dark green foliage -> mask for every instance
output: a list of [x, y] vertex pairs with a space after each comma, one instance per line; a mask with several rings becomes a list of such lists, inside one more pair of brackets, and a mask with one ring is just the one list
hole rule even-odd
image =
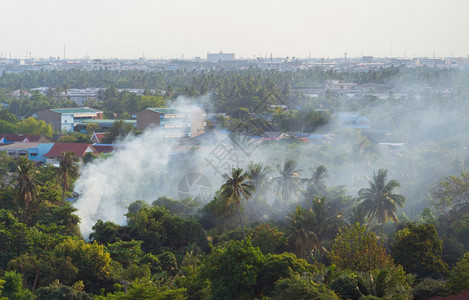
[[353, 272], [344, 272], [337, 278], [330, 283], [329, 286], [333, 291], [343, 299], [347, 299], [356, 300], [360, 299], [364, 295], [362, 291], [365, 291], [363, 280], [359, 275]]
[[332, 263], [343, 269], [349, 269], [353, 271], [364, 272], [372, 270], [379, 270], [393, 265], [392, 259], [386, 252], [383, 246], [379, 241], [375, 233], [366, 231], [366, 226], [361, 226], [357, 223], [340, 229], [332, 245], [330, 252], [330, 258]]
[[113, 293], [109, 293], [105, 296], [98, 296], [94, 299], [101, 300], [131, 300], [135, 299], [146, 300], [183, 300], [187, 299], [186, 292], [184, 288], [173, 289], [166, 286], [162, 286], [147, 279], [139, 279], [134, 281], [129, 285], [127, 293], [120, 291]]
[[114, 243], [122, 239], [126, 240], [125, 236], [128, 236], [123, 232], [125, 232], [125, 228], [119, 225], [113, 223], [109, 221], [103, 222], [102, 220], [98, 220], [92, 228], [93, 232], [90, 234], [89, 238], [102, 244]]
[[442, 239], [443, 243], [442, 254], [441, 252], [441, 257], [445, 263], [447, 263], [450, 268], [454, 266], [467, 250], [463, 243], [460, 242], [456, 237], [452, 236], [451, 237], [443, 236]]
[[137, 241], [134, 240], [130, 241], [118, 241], [114, 243], [106, 245], [112, 259], [122, 264], [123, 267], [126, 268], [135, 263], [136, 263], [143, 253], [141, 247], [142, 241]]
[[384, 268], [372, 270], [362, 275], [363, 279], [363, 283], [366, 287], [367, 294], [377, 297], [383, 297], [391, 299], [398, 299], [407, 300], [412, 298], [410, 288], [410, 278], [405, 273], [402, 266], [392, 266]]
[[134, 239], [143, 241], [142, 248], [145, 252], [159, 253], [162, 247], [168, 247], [175, 250], [185, 247], [190, 243], [196, 243], [200, 249], [207, 249], [208, 246], [205, 232], [200, 224], [194, 218], [190, 217], [185, 218], [171, 214], [165, 209], [161, 207], [145, 207], [134, 213], [128, 213], [127, 217], [131, 235]]
[[[462, 214], [457, 218], [455, 218], [450, 226], [451, 232], [454, 233], [456, 239], [457, 239], [463, 244], [466, 249], [469, 249], [469, 212], [467, 213]], [[468, 187], [468, 192], [469, 190], [469, 185]]]
[[231, 230], [235, 229], [239, 222], [236, 211], [236, 205], [227, 206], [224, 198], [220, 196], [220, 193], [217, 193], [212, 201], [206, 204], [201, 210], [198, 217], [199, 221], [205, 229], [209, 230], [212, 229], [216, 229], [218, 233], [220, 233], [227, 230]]
[[150, 253], [146, 253], [140, 260], [139, 263], [149, 265], [152, 276], [153, 275], [162, 271], [162, 268], [161, 263], [157, 256], [154, 255]]
[[27, 223], [37, 203], [36, 202], [38, 192], [38, 188], [39, 182], [37, 179], [37, 174], [39, 173], [34, 162], [23, 156], [18, 159], [17, 161], [15, 173], [13, 181], [15, 188], [17, 192], [17, 197], [16, 199], [22, 210], [23, 213], [22, 222]]
[[331, 117], [329, 111], [317, 111], [311, 108], [308, 108], [303, 110], [297, 111], [279, 111], [274, 114], [272, 122], [274, 127], [277, 131], [288, 132], [298, 131], [301, 132], [312, 132], [316, 131], [319, 127], [323, 126], [329, 123]]
[[176, 214], [186, 216], [195, 214], [197, 210], [197, 202], [189, 198], [182, 200], [176, 200], [166, 197], [159, 197], [158, 199], [152, 202], [152, 206], [160, 206], [165, 208], [171, 212], [172, 214]]
[[241, 241], [229, 241], [225, 247], [218, 247], [214, 248], [211, 254], [208, 258], [205, 264], [203, 273], [212, 282], [212, 299], [233, 299], [254, 297], [256, 294], [256, 288], [258, 281], [258, 275], [266, 258], [259, 249], [253, 247], [249, 238]]
[[93, 295], [85, 292], [76, 287], [79, 285], [75, 285], [72, 287], [61, 284], [58, 280], [48, 286], [43, 287], [37, 290], [35, 293], [37, 300], [89, 300], [93, 299]]
[[438, 238], [438, 234], [434, 225], [430, 224], [415, 225], [412, 222], [408, 227], [398, 231], [393, 243], [393, 247], [392, 256], [397, 264], [401, 264], [407, 272], [415, 274], [422, 278], [441, 278], [448, 272], [448, 268], [441, 258], [440, 255], [442, 251], [442, 241]]
[[178, 275], [175, 279], [175, 286], [181, 288], [187, 289], [187, 295], [189, 300], [209, 299], [210, 293], [210, 281], [202, 276], [201, 272], [205, 257], [195, 255], [193, 251], [186, 253], [181, 263], [179, 268]]
[[22, 279], [22, 275], [12, 271], [5, 273], [0, 279], [5, 281], [3, 286], [3, 290], [0, 296], [6, 297], [9, 299], [16, 299], [21, 300], [34, 299], [33, 294], [27, 289], [23, 287]]
[[450, 273], [447, 282], [447, 286], [450, 292], [454, 294], [459, 293], [465, 291], [469, 291], [469, 252], [464, 254], [464, 255], [453, 268]]
[[303, 300], [336, 300], [340, 299], [336, 294], [323, 285], [318, 285], [311, 281], [303, 278], [288, 278], [286, 279], [282, 279], [276, 282], [275, 287], [275, 296], [271, 298], [274, 300], [288, 300], [292, 299]]
[[434, 297], [438, 296], [442, 297], [444, 296], [448, 296], [448, 292], [444, 282], [440, 280], [435, 280], [430, 278], [426, 278], [421, 282], [414, 286], [412, 293], [414, 300], [425, 300]]
[[175, 275], [176, 271], [177, 273], [178, 266], [177, 262], [176, 257], [173, 252], [166, 251], [161, 254], [157, 256], [161, 269], [171, 275]]
[[111, 273], [111, 259], [109, 254], [102, 245], [98, 245], [97, 243], [87, 244], [81, 240], [76, 240], [69, 238], [65, 240], [54, 249], [54, 256], [61, 258], [70, 258], [70, 262], [77, 268], [78, 272], [74, 278], [70, 278], [74, 281], [82, 280], [86, 290], [95, 292], [105, 284], [110, 279]]
[[444, 213], [450, 212], [455, 215], [458, 215], [469, 212], [469, 199], [467, 196], [467, 192], [469, 188], [469, 172], [465, 173], [461, 173], [460, 176], [451, 176], [447, 177], [442, 181], [439, 184], [436, 189], [432, 190], [432, 195], [434, 199], [433, 205], [439, 212]]
[[148, 205], [144, 200], [136, 200], [129, 205], [128, 210], [128, 214], [134, 214], [138, 212], [142, 209], [149, 206]]
[[27, 227], [22, 223], [20, 223], [15, 219], [11, 213], [3, 210], [1, 210], [0, 213], [1, 220], [0, 221], [0, 267], [4, 269], [9, 261], [14, 258], [28, 251], [28, 250], [31, 245], [31, 239], [29, 235], [29, 231]]
[[283, 252], [286, 248], [287, 244], [287, 240], [283, 232], [279, 231], [277, 227], [273, 226], [268, 223], [261, 223], [256, 227], [249, 231], [249, 236], [251, 237], [252, 245], [255, 247], [259, 247], [262, 253], [276, 253], [278, 254]]
[[269, 295], [273, 292], [275, 283], [278, 280], [284, 278], [290, 278], [303, 276], [307, 278], [312, 278], [313, 274], [318, 272], [316, 267], [307, 263], [305, 259], [299, 259], [292, 253], [284, 253], [282, 254], [268, 254], [265, 256], [265, 260], [259, 273], [257, 281], [258, 288], [258, 293], [261, 295]]

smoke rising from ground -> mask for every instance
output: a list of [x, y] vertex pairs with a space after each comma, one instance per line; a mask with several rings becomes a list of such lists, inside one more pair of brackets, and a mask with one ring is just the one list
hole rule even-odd
[[[469, 123], [465, 119], [464, 112], [468, 110], [466, 102], [442, 101], [428, 101], [424, 99], [388, 100], [374, 102], [360, 110], [361, 115], [367, 116], [371, 121], [372, 128], [388, 131], [393, 134], [374, 139], [365, 133], [352, 130], [340, 130], [329, 128], [336, 131], [332, 142], [319, 145], [303, 142], [292, 144], [287, 141], [272, 141], [255, 144], [253, 151], [246, 151], [254, 146], [248, 143], [233, 143], [229, 136], [220, 132], [207, 134], [202, 138], [196, 138], [188, 144], [178, 144], [162, 138], [158, 130], [147, 130], [140, 136], [127, 138], [119, 143], [118, 151], [105, 160], [99, 160], [86, 166], [76, 185], [76, 190], [80, 195], [76, 205], [81, 222], [82, 235], [87, 238], [97, 220], [111, 221], [120, 224], [124, 223], [128, 205], [136, 200], [144, 200], [150, 203], [162, 195], [178, 199], [178, 182], [189, 173], [203, 173], [210, 181], [213, 194], [223, 183], [223, 174], [229, 173], [232, 167], [246, 168], [250, 161], [262, 163], [273, 168], [272, 177], [279, 176], [274, 167], [282, 164], [288, 157], [297, 160], [301, 177], [311, 178], [311, 169], [324, 164], [328, 170], [327, 186], [345, 185], [349, 196], [355, 197], [359, 189], [368, 185], [365, 176], [371, 177], [378, 168], [388, 168], [390, 177], [402, 183], [398, 192], [409, 198], [404, 209], [410, 217], [416, 217], [424, 206], [428, 206], [427, 196], [430, 189], [445, 176], [456, 174], [467, 169]], [[173, 107], [182, 110], [190, 110], [189, 105], [208, 103], [208, 98], [202, 99], [180, 98]], [[405, 151], [390, 152], [378, 147], [377, 142], [405, 143]], [[274, 186], [265, 193], [268, 203], [275, 202]], [[350, 107], [344, 107], [344, 111], [350, 111]]]

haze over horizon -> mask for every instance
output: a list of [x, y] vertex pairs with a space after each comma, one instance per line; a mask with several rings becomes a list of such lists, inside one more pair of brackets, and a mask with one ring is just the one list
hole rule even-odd
[[0, 57], [63, 57], [66, 44], [66, 58], [81, 58], [87, 56], [94, 58], [137, 58], [143, 56], [150, 58], [182, 58], [205, 57], [207, 52], [235, 52], [237, 57], [250, 58], [261, 56], [288, 57], [342, 57], [346, 51], [349, 58], [369, 55], [380, 57], [399, 56], [415, 57], [420, 56], [466, 57], [469, 53], [469, 19], [465, 16], [469, 8], [469, 1], [461, 0], [435, 1], [373, 0], [298, 0], [287, 4], [281, 0], [233, 1], [198, 0], [154, 1], [138, 0], [134, 1], [50, 0], [39, 1], [29, 0], [4, 2], [0, 11]]

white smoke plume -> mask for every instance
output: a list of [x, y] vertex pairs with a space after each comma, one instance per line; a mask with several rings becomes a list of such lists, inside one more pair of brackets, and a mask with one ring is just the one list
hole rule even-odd
[[[129, 136], [117, 143], [117, 151], [105, 159], [99, 159], [85, 166], [81, 175], [75, 185], [75, 191], [80, 195], [74, 206], [78, 209], [77, 214], [81, 220], [80, 226], [83, 237], [87, 238], [95, 223], [100, 219], [114, 222], [118, 224], [124, 224], [126, 219], [124, 215], [127, 211], [128, 205], [137, 200], [144, 200], [150, 203], [161, 196], [177, 198], [177, 182], [188, 172], [195, 172], [197, 167], [189, 163], [178, 163], [181, 159], [181, 154], [191, 148], [183, 145], [176, 145], [177, 140], [165, 139], [157, 128], [146, 129], [140, 136]], [[181, 99], [171, 106], [182, 111], [190, 111], [195, 108], [189, 99]]]
[[159, 196], [164, 195], [167, 191], [161, 190], [161, 184], [167, 171], [167, 167], [171, 152], [171, 143], [162, 139], [158, 130], [150, 130], [137, 137], [129, 137], [123, 140], [118, 146], [119, 150], [108, 158], [86, 165], [81, 176], [76, 183], [75, 190], [81, 195], [74, 206], [78, 209], [77, 213], [81, 220], [81, 229], [83, 236], [87, 238], [93, 225], [100, 219], [121, 224], [125, 222], [124, 214], [128, 205], [138, 199], [150, 201], [154, 200]]

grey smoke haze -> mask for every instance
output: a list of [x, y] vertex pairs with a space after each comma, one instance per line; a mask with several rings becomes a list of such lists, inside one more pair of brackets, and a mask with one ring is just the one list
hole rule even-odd
[[[246, 168], [250, 161], [259, 162], [274, 168], [289, 158], [296, 159], [302, 177], [310, 178], [312, 168], [322, 164], [328, 168], [327, 186], [345, 185], [349, 195], [355, 197], [359, 189], [368, 185], [365, 176], [372, 176], [374, 171], [380, 168], [388, 168], [390, 177], [399, 181], [402, 185], [398, 192], [409, 198], [404, 210], [410, 217], [416, 217], [424, 206], [430, 205], [426, 199], [429, 190], [444, 177], [467, 170], [469, 122], [465, 120], [466, 104], [462, 102], [453, 103], [438, 101], [431, 102], [415, 99], [404, 100], [386, 100], [375, 102], [361, 113], [372, 119], [372, 128], [387, 129], [394, 133], [383, 141], [406, 143], [406, 151], [397, 154], [382, 152], [376, 145], [363, 143], [363, 137], [357, 131], [349, 130], [336, 132], [332, 143], [318, 146], [307, 143], [299, 144], [293, 147], [287, 143], [279, 142], [263, 143], [247, 155], [243, 150], [247, 145], [233, 144], [227, 135], [217, 133], [201, 140], [197, 146], [179, 145], [162, 138], [157, 130], [147, 130], [141, 135], [128, 137], [120, 142], [119, 150], [110, 157], [87, 165], [76, 184], [76, 191], [81, 195], [76, 204], [81, 222], [82, 235], [87, 238], [97, 220], [111, 221], [120, 224], [124, 223], [128, 205], [136, 200], [144, 200], [150, 203], [160, 196], [166, 196], [176, 199], [178, 182], [187, 174], [193, 172], [201, 173], [208, 177], [215, 192], [223, 182], [222, 174], [229, 173], [232, 167]], [[189, 105], [209, 101], [208, 97], [201, 99], [179, 98], [174, 107], [183, 110], [190, 109]], [[218, 160], [220, 148], [231, 153], [230, 159]], [[266, 194], [268, 204], [276, 200], [272, 187]], [[278, 175], [273, 171], [272, 176]]]

